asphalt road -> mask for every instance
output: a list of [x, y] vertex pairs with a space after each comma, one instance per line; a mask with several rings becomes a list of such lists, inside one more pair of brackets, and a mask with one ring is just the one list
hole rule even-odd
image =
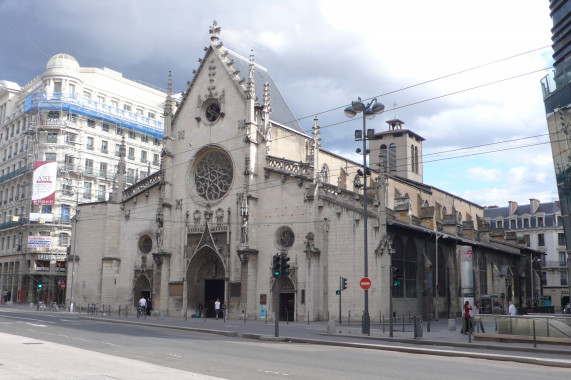
[[443, 379], [453, 378], [482, 379], [548, 379], [569, 377], [569, 369], [476, 359], [443, 357], [341, 347], [252, 340], [191, 332], [132, 325], [114, 324], [79, 319], [71, 314], [0, 312], [0, 378], [32, 378], [34, 373], [40, 373], [39, 378], [122, 378], [156, 378], [161, 375], [167, 378], [208, 378], [207, 376], [230, 379]]

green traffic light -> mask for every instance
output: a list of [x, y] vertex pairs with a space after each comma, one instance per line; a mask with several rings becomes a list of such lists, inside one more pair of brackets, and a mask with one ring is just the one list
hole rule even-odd
[[42, 288], [43, 285], [42, 284], [38, 284], [38, 288]]

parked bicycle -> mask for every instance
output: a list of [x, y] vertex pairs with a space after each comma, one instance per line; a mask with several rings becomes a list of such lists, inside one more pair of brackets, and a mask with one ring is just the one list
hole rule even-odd
[[47, 308], [44, 302], [43, 301], [39, 301], [38, 304], [38, 310], [41, 311], [47, 311]]
[[146, 307], [144, 306], [138, 306], [137, 311], [137, 318], [138, 318], [142, 316], [146, 319]]

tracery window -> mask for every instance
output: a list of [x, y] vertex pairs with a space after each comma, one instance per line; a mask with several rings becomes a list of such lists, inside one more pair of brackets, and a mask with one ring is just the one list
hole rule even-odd
[[225, 153], [219, 150], [213, 150], [204, 154], [197, 161], [194, 172], [194, 179], [197, 193], [203, 198], [209, 201], [221, 199], [228, 191], [231, 185], [233, 176], [232, 163], [229, 156]]
[[220, 116], [221, 111], [220, 104], [217, 102], [212, 102], [206, 107], [205, 112], [205, 116], [208, 121], [213, 122], [217, 120]]

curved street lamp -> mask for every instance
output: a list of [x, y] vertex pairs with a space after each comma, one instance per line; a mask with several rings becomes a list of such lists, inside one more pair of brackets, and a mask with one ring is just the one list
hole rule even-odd
[[[352, 101], [351, 106], [346, 107], [344, 111], [345, 115], [349, 118], [355, 117], [358, 113], [363, 113], [363, 124], [362, 131], [355, 131], [355, 137], [356, 141], [362, 140], [363, 144], [362, 152], [363, 158], [363, 163], [362, 172], [358, 170], [358, 174], [363, 176], [364, 181], [363, 185], [364, 195], [364, 278], [368, 277], [368, 240], [367, 221], [368, 217], [367, 206], [367, 176], [370, 172], [367, 167], [367, 155], [369, 151], [366, 143], [368, 139], [374, 139], [374, 129], [367, 131], [366, 126], [366, 119], [373, 119], [376, 115], [380, 114], [384, 111], [385, 107], [382, 103], [377, 102], [376, 98], [372, 99], [367, 105], [358, 97], [358, 101]], [[362, 333], [370, 336], [370, 317], [368, 309], [368, 290], [365, 290], [364, 301], [364, 311], [362, 323]], [[357, 149], [358, 154], [361, 149]]]

